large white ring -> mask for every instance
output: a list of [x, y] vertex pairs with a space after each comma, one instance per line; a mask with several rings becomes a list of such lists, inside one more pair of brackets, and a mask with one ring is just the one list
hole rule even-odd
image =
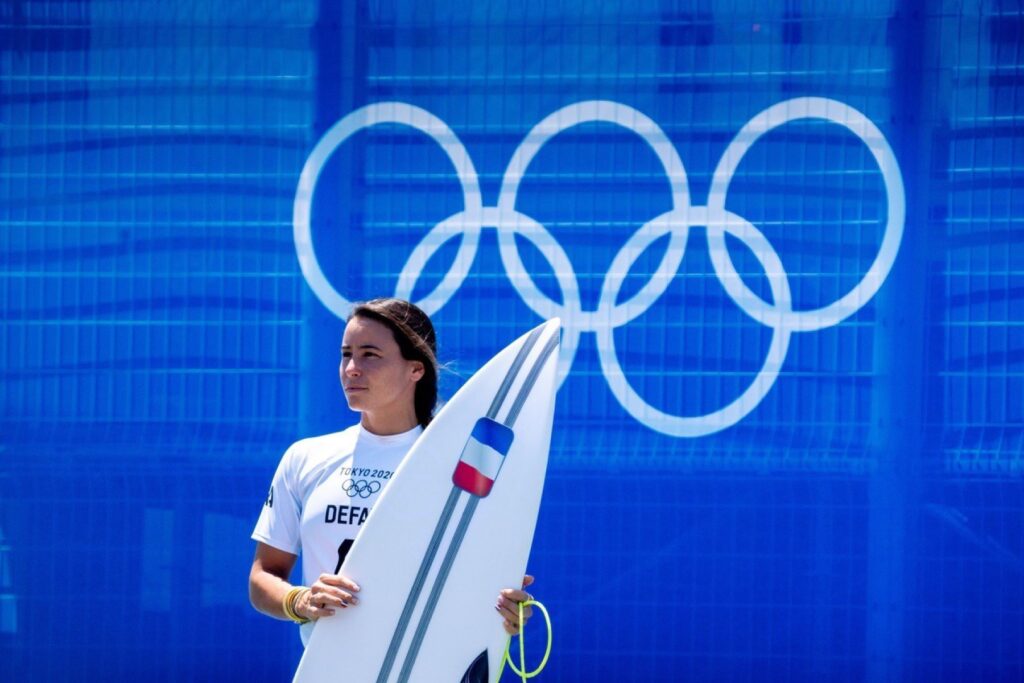
[[[630, 385], [617, 358], [612, 327], [596, 330], [598, 351], [602, 370], [613, 394], [625, 410], [637, 420], [660, 432], [677, 437], [699, 437], [720, 431], [735, 424], [755, 408], [774, 384], [787, 353], [791, 331], [783, 325], [774, 323], [772, 339], [764, 363], [749, 387], [738, 397], [727, 405], [713, 412], [698, 416], [679, 416], [666, 413], [648, 404]], [[790, 288], [778, 255], [761, 232], [738, 216], [724, 212], [708, 215], [708, 221], [742, 241], [754, 252], [765, 270], [774, 302], [784, 310], [790, 306]], [[616, 288], [608, 294], [613, 297], [618, 293]]]
[[[301, 172], [293, 207], [293, 236], [300, 267], [309, 286], [324, 305], [340, 318], [346, 319], [353, 303], [336, 291], [320, 268], [312, 242], [311, 225], [312, 197], [319, 176], [327, 161], [337, 148], [353, 134], [373, 125], [388, 123], [402, 124], [421, 131], [436, 141], [452, 162], [461, 185], [465, 203], [464, 215], [471, 217], [479, 217], [481, 201], [478, 179], [470, 157], [458, 137], [443, 121], [424, 109], [400, 102], [386, 102], [366, 106], [352, 112], [333, 125], [314, 147]], [[464, 235], [451, 270], [425, 301], [425, 305], [435, 311], [448, 299], [439, 301], [438, 290], [454, 292], [464, 279], [475, 256], [480, 228], [479, 223], [463, 222]]]
[[[651, 147], [661, 164], [669, 181], [673, 211], [684, 212], [690, 207], [689, 190], [684, 165], [676, 150], [662, 129], [650, 118], [633, 108], [612, 101], [587, 101], [564, 107], [550, 115], [535, 126], [516, 150], [505, 171], [498, 203], [498, 211], [503, 215], [517, 214], [515, 204], [520, 182], [527, 168], [542, 146], [557, 134], [577, 125], [594, 122], [610, 123], [633, 131]], [[671, 279], [655, 276], [628, 301], [618, 305], [602, 296], [597, 311], [559, 311], [564, 324], [568, 313], [578, 313], [578, 323], [582, 330], [592, 331], [603, 325], [621, 324], [634, 318], [651, 305], [666, 289]], [[675, 221], [660, 221], [655, 227], [670, 233], [669, 245], [657, 269], [658, 273], [677, 273], [683, 257], [687, 236], [686, 225]], [[499, 248], [503, 265], [508, 273], [525, 273], [514, 239], [515, 230], [504, 224], [498, 226]], [[525, 277], [512, 277], [512, 284], [528, 306], [544, 318], [537, 304], [542, 296], [526, 272]], [[633, 239], [644, 239], [635, 235], [619, 252], [631, 250]]]
[[843, 297], [827, 306], [811, 310], [778, 310], [778, 305], [772, 306], [753, 293], [737, 274], [728, 252], [723, 231], [717, 226], [708, 226], [708, 243], [713, 265], [729, 294], [754, 319], [767, 325], [766, 319], [783, 315], [782, 323], [794, 331], [813, 331], [836, 324], [858, 311], [874, 296], [890, 272], [901, 242], [905, 216], [904, 189], [895, 155], [879, 129], [860, 112], [835, 100], [807, 97], [785, 101], [768, 108], [756, 116], [741, 129], [722, 156], [715, 170], [708, 199], [709, 211], [720, 211], [724, 209], [729, 184], [743, 156], [761, 136], [788, 122], [805, 119], [824, 119], [846, 128], [866, 144], [882, 173], [888, 200], [888, 211], [885, 232], [876, 258], [860, 282]]

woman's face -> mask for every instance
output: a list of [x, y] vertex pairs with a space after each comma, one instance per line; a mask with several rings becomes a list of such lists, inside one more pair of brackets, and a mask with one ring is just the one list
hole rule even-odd
[[340, 367], [340, 378], [349, 407], [354, 411], [363, 412], [379, 419], [399, 416], [410, 411], [414, 412], [414, 401], [416, 382], [424, 375], [423, 363], [404, 359], [391, 330], [383, 324], [374, 320], [355, 316], [346, 324], [342, 344], [342, 357]]

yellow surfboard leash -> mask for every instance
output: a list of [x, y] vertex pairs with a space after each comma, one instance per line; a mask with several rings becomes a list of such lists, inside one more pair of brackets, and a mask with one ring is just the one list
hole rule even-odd
[[519, 639], [520, 663], [518, 669], [510, 656], [512, 636], [509, 637], [503, 657], [498, 679], [500, 680], [506, 662], [512, 670], [520, 677], [523, 682], [540, 674], [547, 664], [551, 651], [553, 634], [551, 622], [548, 612], [542, 603], [531, 599], [523, 602], [518, 603], [519, 615], [519, 623], [523, 624], [524, 608], [528, 606], [536, 606], [543, 614], [547, 630], [547, 642], [544, 655], [540, 663], [534, 671], [526, 672], [525, 643], [525, 628], [520, 629]]

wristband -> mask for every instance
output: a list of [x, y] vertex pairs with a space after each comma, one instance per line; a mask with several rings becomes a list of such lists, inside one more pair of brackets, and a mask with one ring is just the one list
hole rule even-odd
[[295, 623], [302, 624], [308, 623], [310, 619], [304, 617], [300, 617], [295, 611], [295, 605], [301, 594], [309, 589], [302, 586], [292, 587], [286, 594], [282, 602], [282, 609], [286, 617]]

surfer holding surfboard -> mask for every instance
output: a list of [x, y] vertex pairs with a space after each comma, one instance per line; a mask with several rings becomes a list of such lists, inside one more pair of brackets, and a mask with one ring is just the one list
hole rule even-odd
[[[355, 306], [347, 322], [343, 338], [340, 377], [349, 408], [360, 413], [360, 423], [341, 432], [297, 441], [283, 455], [252, 537], [258, 543], [249, 579], [250, 600], [256, 609], [277, 619], [290, 619], [298, 623], [304, 644], [308, 641], [314, 621], [358, 605], [360, 586], [339, 572], [346, 555], [367, 516], [399, 464], [432, 418], [437, 396], [436, 334], [427, 315], [412, 303], [397, 299], [378, 299]], [[502, 589], [495, 606], [510, 635], [520, 630], [518, 603], [531, 599], [524, 589]], [[291, 586], [287, 580], [301, 552], [303, 586]], [[531, 576], [524, 577], [523, 588], [534, 582]], [[523, 611], [524, 623], [533, 611], [528, 607]]]

